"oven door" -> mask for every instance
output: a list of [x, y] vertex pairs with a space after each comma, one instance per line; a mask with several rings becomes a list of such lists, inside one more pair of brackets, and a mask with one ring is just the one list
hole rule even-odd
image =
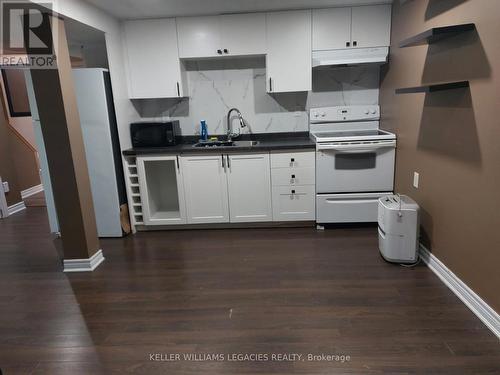
[[381, 140], [379, 141], [353, 142], [330, 142], [317, 144], [316, 163], [317, 172], [316, 177], [317, 193], [345, 193], [368, 192], [388, 192], [393, 190], [394, 178], [395, 150], [396, 140]]

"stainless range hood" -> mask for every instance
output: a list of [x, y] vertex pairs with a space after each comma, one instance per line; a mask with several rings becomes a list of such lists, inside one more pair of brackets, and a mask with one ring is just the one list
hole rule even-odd
[[358, 48], [335, 50], [320, 50], [312, 52], [312, 67], [331, 66], [342, 66], [368, 64], [385, 64], [387, 61], [389, 49], [388, 47], [378, 47], [376, 48]]

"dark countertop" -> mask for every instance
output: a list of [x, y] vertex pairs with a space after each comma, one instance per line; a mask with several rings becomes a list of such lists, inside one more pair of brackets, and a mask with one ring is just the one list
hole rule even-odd
[[[309, 137], [309, 132], [297, 132], [295, 133], [277, 133], [245, 134], [234, 140], [255, 140], [259, 141], [259, 145], [249, 146], [236, 146], [214, 147], [193, 147], [194, 144], [198, 142], [198, 137], [188, 136], [190, 137], [183, 137], [181, 143], [177, 145], [169, 147], [133, 148], [122, 151], [123, 155], [128, 156], [155, 154], [174, 154], [211, 153], [249, 152], [253, 152], [295, 149], [315, 149], [315, 143]], [[219, 139], [223, 138], [221, 135]]]

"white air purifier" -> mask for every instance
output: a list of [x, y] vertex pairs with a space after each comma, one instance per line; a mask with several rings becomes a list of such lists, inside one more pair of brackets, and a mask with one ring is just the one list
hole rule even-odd
[[385, 260], [396, 263], [414, 263], [418, 260], [419, 232], [419, 207], [417, 203], [407, 196], [401, 195], [392, 195], [379, 198], [378, 214], [379, 250]]

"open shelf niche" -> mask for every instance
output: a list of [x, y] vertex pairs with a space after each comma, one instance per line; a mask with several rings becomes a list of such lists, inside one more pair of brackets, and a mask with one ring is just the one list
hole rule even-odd
[[403, 88], [399, 88], [395, 90], [396, 94], [424, 93], [429, 93], [448, 90], [467, 88], [469, 87], [469, 81], [460, 81], [456, 82], [452, 82], [432, 84], [414, 87]]
[[438, 42], [444, 39], [452, 37], [457, 35], [475, 30], [476, 28], [474, 23], [469, 23], [467, 24], [463, 24], [447, 26], [432, 28], [424, 32], [412, 37], [406, 39], [400, 42], [399, 47], [402, 48], [420, 45], [433, 44]]

